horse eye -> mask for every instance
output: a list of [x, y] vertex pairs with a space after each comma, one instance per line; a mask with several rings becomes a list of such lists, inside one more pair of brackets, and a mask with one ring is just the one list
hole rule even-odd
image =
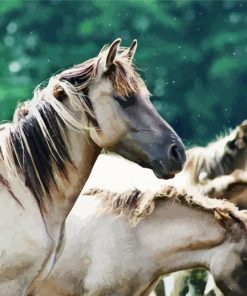
[[119, 103], [123, 103], [121, 102], [125, 100], [122, 96], [113, 96], [113, 99]]
[[232, 150], [236, 149], [236, 140], [235, 139], [231, 141], [230, 141], [227, 143], [228, 147]]
[[134, 104], [135, 102], [135, 97], [132, 95], [128, 97], [124, 97], [120, 96], [116, 95], [118, 96], [113, 96], [113, 99], [119, 103], [121, 107], [122, 106], [124, 108], [128, 107]]

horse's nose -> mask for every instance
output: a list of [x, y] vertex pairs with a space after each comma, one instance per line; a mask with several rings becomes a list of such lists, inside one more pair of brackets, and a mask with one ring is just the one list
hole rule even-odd
[[173, 143], [168, 149], [168, 159], [170, 160], [172, 169], [173, 169], [173, 173], [175, 174], [181, 171], [185, 162], [186, 158], [184, 148], [182, 144], [178, 143]]

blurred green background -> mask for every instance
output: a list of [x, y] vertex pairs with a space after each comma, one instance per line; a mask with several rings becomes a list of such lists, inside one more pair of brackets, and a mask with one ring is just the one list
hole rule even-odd
[[247, 73], [247, 1], [205, 1], [175, 0], [171, 1], [141, 0], [108, 1], [104, 0], [84, 1], [40, 0], [30, 1], [0, 0], [0, 7], [0, 120], [10, 120], [18, 101], [29, 99], [35, 86], [58, 71], [97, 55], [102, 46], [117, 37], [121, 37], [125, 46], [129, 45], [133, 38], [138, 38], [139, 46], [135, 59], [148, 86], [153, 95], [152, 100], [163, 117], [175, 128], [186, 144], [203, 144], [215, 138], [215, 135], [234, 126], [247, 117], [246, 91]]

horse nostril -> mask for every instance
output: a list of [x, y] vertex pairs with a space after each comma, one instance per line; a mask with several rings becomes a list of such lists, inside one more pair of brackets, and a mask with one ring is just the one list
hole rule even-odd
[[176, 144], [172, 144], [170, 147], [168, 154], [168, 156], [172, 162], [175, 168], [181, 170], [185, 161], [185, 153], [183, 149], [183, 148]]
[[178, 150], [179, 150], [177, 145], [175, 144], [174, 144], [170, 147], [170, 151], [169, 155], [170, 157], [178, 162], [180, 162], [180, 155]]
[[179, 154], [177, 145], [173, 144], [171, 148], [170, 149], [170, 156], [175, 159], [175, 160], [180, 161], [180, 156]]

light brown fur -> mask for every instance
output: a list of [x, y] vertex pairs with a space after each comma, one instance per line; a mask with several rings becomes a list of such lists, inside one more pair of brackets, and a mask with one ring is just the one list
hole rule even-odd
[[169, 186], [165, 186], [158, 192], [154, 194], [153, 192], [143, 192], [136, 189], [127, 191], [122, 193], [110, 192], [112, 191], [97, 189], [93, 189], [86, 192], [85, 195], [90, 195], [101, 199], [100, 207], [99, 209], [100, 213], [106, 213], [110, 212], [117, 216], [126, 216], [130, 222], [135, 225], [140, 221], [144, 219], [151, 214], [154, 209], [156, 202], [161, 199], [166, 201], [172, 200], [183, 205], [184, 204], [190, 207], [194, 207], [204, 211], [213, 212], [219, 221], [225, 219], [233, 223], [236, 220], [241, 223], [245, 229], [247, 225], [247, 217], [244, 212], [240, 212], [236, 206], [227, 200], [208, 198], [196, 192], [192, 195], [183, 190], [179, 191], [175, 187]]

